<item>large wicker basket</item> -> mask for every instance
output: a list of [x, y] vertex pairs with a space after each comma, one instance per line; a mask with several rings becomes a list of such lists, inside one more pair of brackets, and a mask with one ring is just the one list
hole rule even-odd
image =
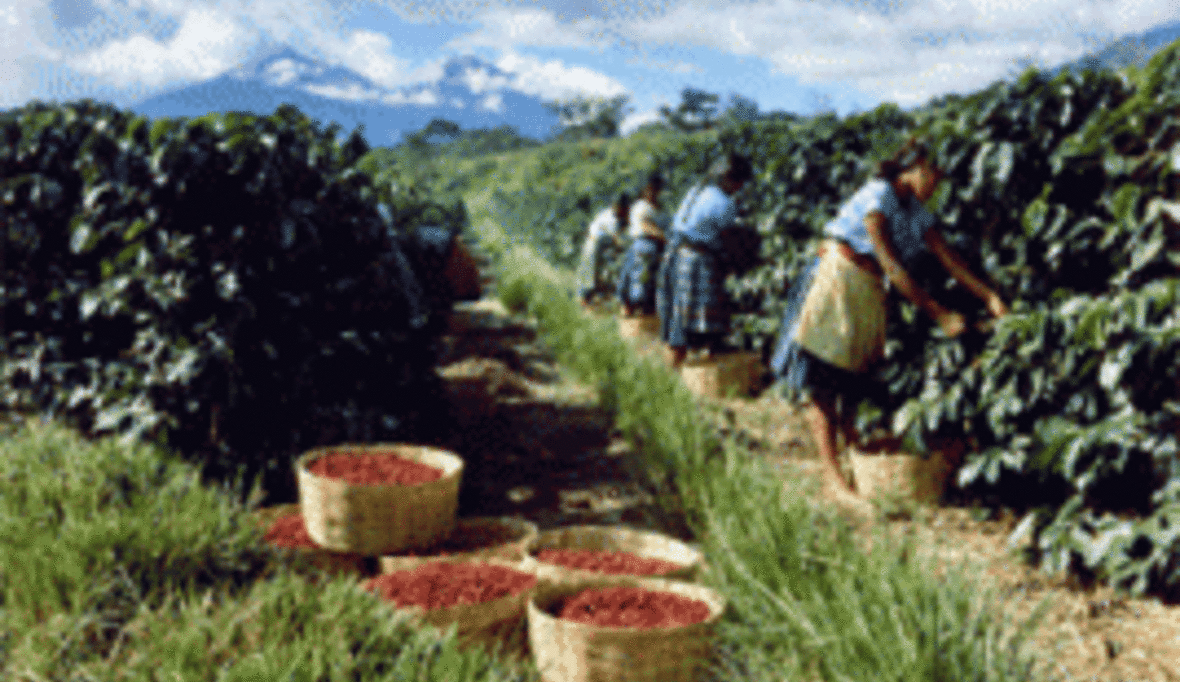
[[[445, 555], [433, 554], [427, 557], [395, 555], [388, 555], [380, 558], [381, 572], [388, 573], [404, 570], [420, 564], [422, 559], [431, 557], [471, 561], [488, 558], [492, 558], [515, 562], [523, 561], [527, 555], [527, 548], [539, 533], [536, 525], [526, 520], [510, 517], [478, 517], [457, 519], [453, 533], [476, 533], [486, 530], [490, 539], [488, 545], [476, 550]], [[433, 552], [437, 546], [422, 549], [423, 552]]]
[[620, 576], [544, 563], [536, 559], [536, 554], [545, 549], [591, 550], [596, 551], [627, 552], [646, 559], [657, 559], [677, 564], [682, 568], [655, 577], [672, 580], [694, 581], [698, 579], [704, 563], [703, 554], [692, 546], [663, 534], [617, 526], [603, 526], [585, 525], [560, 528], [540, 532], [528, 547], [528, 560], [535, 562], [537, 574], [541, 579], [556, 582], [600, 579], [629, 578], [633, 576]]
[[[314, 449], [300, 457], [296, 464], [300, 502], [309, 534], [316, 543], [333, 550], [371, 556], [391, 554], [411, 548], [426, 547], [447, 536], [454, 528], [463, 462], [457, 455], [441, 450], [423, 446], [396, 444], [349, 445]], [[309, 463], [329, 452], [368, 453], [390, 453], [441, 469], [444, 475], [438, 480], [418, 485], [355, 485], [342, 480], [317, 476], [308, 470]]]
[[[622, 581], [586, 580], [558, 583], [541, 581], [527, 605], [529, 643], [538, 669], [544, 682], [695, 682], [705, 677], [714, 654], [716, 624], [725, 611], [726, 601], [716, 591], [700, 585], [664, 580], [632, 578]], [[705, 602], [711, 609], [707, 621], [683, 627], [643, 629], [604, 627], [568, 621], [557, 617], [556, 610], [564, 599], [587, 589], [621, 585], [672, 593]]]
[[943, 451], [934, 451], [927, 457], [888, 450], [864, 450], [849, 448], [848, 454], [857, 493], [866, 498], [895, 498], [933, 504], [941, 500], [945, 492], [949, 476], [953, 467]]
[[[365, 572], [365, 558], [359, 554], [337, 552], [321, 547], [300, 547], [287, 550], [298, 556], [306, 557], [313, 566], [333, 575], [358, 575]], [[285, 504], [257, 509], [255, 518], [264, 532], [270, 529], [277, 520], [290, 515], [302, 513], [299, 504]]]
[[716, 355], [705, 358], [687, 358], [681, 367], [680, 372], [682, 379], [688, 388], [696, 395], [716, 399], [732, 396], [748, 396], [759, 381], [763, 368], [760, 354], [754, 352], [738, 351]]
[[[455, 624], [457, 636], [463, 641], [470, 643], [495, 644], [500, 638], [509, 634], [525, 618], [525, 607], [535, 587], [518, 595], [510, 595], [491, 601], [475, 604], [458, 604], [453, 606], [428, 610], [418, 607], [396, 609], [410, 615], [421, 623], [443, 629]], [[532, 565], [521, 561], [510, 561], [494, 558], [482, 558], [474, 561], [467, 559], [448, 557], [426, 557], [414, 559], [405, 556], [402, 566], [397, 570], [408, 571], [429, 563], [477, 563], [501, 566], [525, 573], [534, 574]]]

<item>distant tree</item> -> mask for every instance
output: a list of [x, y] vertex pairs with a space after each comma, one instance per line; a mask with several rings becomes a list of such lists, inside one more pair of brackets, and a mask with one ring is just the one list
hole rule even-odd
[[620, 95], [612, 98], [577, 96], [572, 98], [545, 103], [545, 107], [559, 118], [557, 139], [569, 141], [596, 137], [601, 138], [617, 137], [622, 121], [633, 109], [629, 106], [630, 96]]
[[459, 123], [440, 118], [434, 118], [420, 130], [407, 136], [406, 143], [413, 148], [423, 149], [439, 142], [439, 138], [452, 141], [464, 134]]
[[772, 111], [761, 115], [762, 120], [781, 122], [797, 122], [803, 120], [803, 116], [791, 112], [783, 111]]
[[444, 152], [461, 156], [471, 156], [508, 151], [540, 145], [539, 141], [520, 135], [517, 128], [506, 124], [493, 128], [480, 128], [463, 131], [460, 137], [444, 146]]
[[759, 108], [757, 102], [753, 100], [736, 93], [731, 93], [727, 107], [721, 118], [736, 122], [751, 122], [760, 119]]
[[719, 95], [690, 87], [684, 89], [681, 94], [681, 103], [674, 109], [664, 105], [659, 110], [662, 117], [673, 127], [684, 132], [691, 132], [713, 128], [717, 123]]

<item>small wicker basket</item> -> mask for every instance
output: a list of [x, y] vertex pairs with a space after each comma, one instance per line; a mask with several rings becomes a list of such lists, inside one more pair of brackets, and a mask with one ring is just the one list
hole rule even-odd
[[[530, 647], [542, 679], [546, 682], [695, 682], [705, 677], [714, 654], [716, 624], [726, 609], [725, 599], [716, 591], [700, 585], [664, 580], [630, 578], [620, 582], [589, 579], [563, 583], [541, 582], [527, 604], [528, 634]], [[704, 622], [680, 627], [643, 629], [605, 627], [579, 623], [558, 618], [556, 612], [563, 600], [586, 589], [617, 586], [621, 585], [671, 593], [705, 602], [710, 608], [709, 618]]]
[[[312, 449], [299, 458], [295, 464], [301, 505], [308, 532], [316, 543], [333, 550], [371, 556], [391, 554], [410, 548], [429, 546], [450, 534], [455, 523], [463, 461], [454, 454], [430, 447], [399, 444], [348, 445]], [[355, 485], [342, 480], [318, 476], [307, 470], [312, 461], [330, 452], [345, 452], [353, 454], [389, 453], [441, 469], [443, 474], [439, 480], [418, 485]]]
[[892, 497], [932, 504], [939, 502], [944, 495], [952, 467], [943, 451], [933, 451], [928, 457], [891, 451], [864, 451], [849, 447], [848, 454], [857, 493], [866, 498]]
[[653, 315], [623, 316], [618, 319], [620, 337], [628, 339], [653, 339], [658, 338], [660, 331], [660, 322], [658, 317]]
[[536, 559], [536, 554], [545, 549], [558, 549], [627, 552], [646, 559], [656, 559], [678, 564], [682, 568], [654, 577], [669, 580], [694, 581], [698, 579], [704, 564], [703, 554], [692, 546], [663, 534], [617, 526], [602, 526], [586, 525], [561, 528], [540, 532], [527, 548], [529, 561], [535, 562], [537, 576], [544, 580], [560, 582], [594, 579], [611, 580], [617, 578], [626, 579], [634, 576], [614, 575], [544, 563]]
[[[488, 558], [517, 562], [523, 561], [527, 555], [527, 547], [538, 535], [537, 525], [525, 520], [511, 517], [478, 517], [457, 519], [453, 534], [468, 535], [485, 531], [490, 539], [487, 545], [476, 550], [445, 555], [417, 556], [389, 555], [380, 557], [381, 573], [391, 573], [419, 565], [424, 558], [444, 558], [450, 560], [466, 560], [471, 561]], [[445, 544], [445, 539], [438, 544], [423, 550], [430, 552], [437, 550], [439, 545]]]
[[737, 351], [699, 359], [687, 358], [681, 368], [680, 373], [683, 381], [694, 394], [704, 397], [716, 399], [724, 398], [730, 395], [739, 396], [748, 396], [758, 383], [763, 368], [760, 354], [755, 352]]
[[[525, 619], [525, 607], [536, 586], [517, 595], [508, 595], [499, 599], [476, 604], [457, 604], [453, 606], [428, 610], [418, 607], [400, 608], [395, 610], [408, 614], [421, 623], [443, 629], [455, 624], [457, 636], [465, 643], [494, 644]], [[494, 558], [483, 558], [473, 561], [468, 559], [449, 557], [427, 557], [415, 559], [405, 557], [398, 571], [410, 571], [429, 563], [475, 563], [501, 566], [525, 573], [535, 575], [531, 565], [521, 561], [510, 561]]]
[[[285, 550], [307, 558], [313, 566], [331, 575], [359, 575], [365, 573], [365, 563], [363, 555], [338, 552], [320, 547], [301, 547]], [[300, 504], [285, 504], [257, 509], [254, 513], [260, 527], [266, 532], [280, 519], [287, 516], [300, 513]]]

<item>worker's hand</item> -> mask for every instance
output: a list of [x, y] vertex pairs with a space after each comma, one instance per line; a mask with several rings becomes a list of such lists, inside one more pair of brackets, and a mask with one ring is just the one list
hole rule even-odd
[[986, 299], [986, 306], [990, 314], [997, 319], [1008, 314], [1009, 310], [1007, 306], [999, 296], [998, 294], [993, 293]]
[[950, 311], [946, 311], [938, 316], [936, 320], [945, 335], [949, 338], [954, 338], [962, 334], [967, 328], [967, 323], [965, 317], [959, 313]]

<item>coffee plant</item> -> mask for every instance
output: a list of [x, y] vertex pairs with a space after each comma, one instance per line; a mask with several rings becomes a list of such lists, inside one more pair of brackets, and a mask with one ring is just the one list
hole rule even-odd
[[0, 113], [0, 224], [3, 228], [0, 400], [5, 408], [66, 418], [91, 434], [114, 432], [157, 441], [202, 458], [210, 475], [263, 474], [268, 491], [281, 495], [291, 479], [290, 456], [327, 441], [401, 439], [438, 421], [430, 343], [443, 299], [422, 271], [430, 269], [416, 229], [424, 223], [459, 230], [465, 218], [461, 207], [440, 206], [377, 184], [353, 166], [369, 150], [358, 130], [338, 145], [336, 125], [324, 130], [291, 106], [264, 117], [233, 113], [153, 121], [91, 100], [59, 105], [36, 103]]

